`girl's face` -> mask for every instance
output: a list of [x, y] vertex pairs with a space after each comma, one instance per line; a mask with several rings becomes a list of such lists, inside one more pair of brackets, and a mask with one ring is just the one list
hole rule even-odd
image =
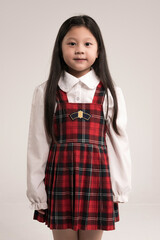
[[62, 50], [63, 58], [68, 67], [68, 72], [74, 76], [76, 77], [80, 77], [89, 72], [91, 67], [95, 61], [98, 56], [98, 44], [94, 36], [93, 35], [86, 27], [82, 26], [76, 27], [78, 26], [73, 26], [67, 33], [63, 39], [62, 44]]

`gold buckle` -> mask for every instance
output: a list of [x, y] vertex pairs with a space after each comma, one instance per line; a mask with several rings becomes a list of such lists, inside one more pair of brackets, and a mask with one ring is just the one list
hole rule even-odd
[[79, 110], [78, 113], [78, 118], [83, 118], [83, 111]]

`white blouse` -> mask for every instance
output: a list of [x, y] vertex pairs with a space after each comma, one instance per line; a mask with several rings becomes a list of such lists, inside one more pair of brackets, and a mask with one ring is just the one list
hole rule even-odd
[[[32, 101], [30, 121], [28, 138], [27, 161], [27, 196], [30, 202], [30, 207], [35, 210], [47, 209], [47, 197], [44, 183], [45, 171], [51, 140], [47, 136], [44, 123], [44, 94], [47, 80], [35, 88]], [[114, 102], [109, 89], [108, 88], [109, 104], [109, 109], [107, 123], [110, 132], [109, 137], [106, 133], [106, 144], [107, 142], [109, 160], [111, 181], [114, 202], [118, 201], [122, 203], [128, 202], [128, 197], [131, 190], [131, 159], [129, 147], [129, 142], [126, 130], [127, 120], [127, 115], [124, 97], [121, 89], [117, 86], [115, 86], [118, 102], [118, 106], [117, 127], [122, 136], [119, 136], [115, 133], [111, 123], [113, 116], [113, 110]], [[67, 93], [68, 101], [74, 103], [92, 103], [96, 88], [100, 80], [98, 79], [93, 68], [88, 73], [81, 77], [77, 78], [67, 72], [65, 72], [64, 78], [60, 77], [58, 84], [61, 89]], [[105, 94], [103, 106], [104, 116], [106, 116], [107, 106], [107, 98]], [[54, 112], [56, 110], [57, 105], [56, 103]]]

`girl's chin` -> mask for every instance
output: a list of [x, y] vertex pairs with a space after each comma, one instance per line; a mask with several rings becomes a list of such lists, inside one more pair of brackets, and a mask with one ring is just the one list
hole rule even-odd
[[79, 65], [77, 66], [76, 66], [72, 68], [71, 67], [69, 68], [71, 71], [80, 72], [84, 71], [88, 71], [92, 68], [87, 66], [88, 67], [81, 66], [83, 65]]

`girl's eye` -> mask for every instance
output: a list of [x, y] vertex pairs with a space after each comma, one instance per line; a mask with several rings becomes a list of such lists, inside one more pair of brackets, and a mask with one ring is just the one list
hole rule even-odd
[[69, 42], [68, 45], [74, 46], [76, 44], [73, 42]]
[[92, 45], [89, 41], [88, 43], [87, 41], [86, 46], [88, 46]]

